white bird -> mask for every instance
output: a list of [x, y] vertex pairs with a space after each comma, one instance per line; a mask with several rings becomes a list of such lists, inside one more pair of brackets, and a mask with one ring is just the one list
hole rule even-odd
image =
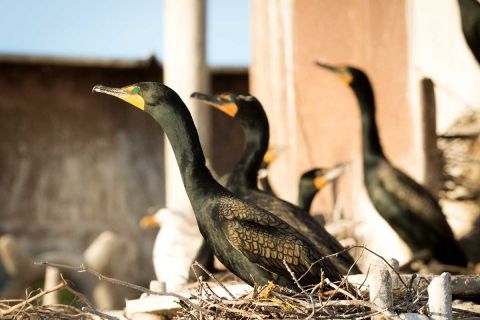
[[145, 216], [140, 222], [141, 227], [145, 228], [152, 227], [160, 227], [160, 229], [154, 243], [153, 252], [153, 263], [156, 276], [159, 281], [164, 282], [167, 291], [174, 291], [186, 284], [192, 263], [196, 257], [203, 240], [203, 238], [198, 229], [195, 216], [186, 212], [174, 211], [163, 207], [153, 214]]

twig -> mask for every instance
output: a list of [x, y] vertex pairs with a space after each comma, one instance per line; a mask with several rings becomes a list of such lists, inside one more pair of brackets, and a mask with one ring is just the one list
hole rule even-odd
[[304, 288], [300, 285], [299, 280], [300, 279], [297, 279], [295, 275], [291, 269], [288, 265], [285, 259], [283, 259], [283, 263], [293, 280], [297, 286], [301, 291], [301, 292], [306, 294], [306, 292]]
[[[294, 273], [288, 265], [285, 259], [283, 259], [283, 263], [287, 270], [290, 274], [295, 283], [302, 292], [303, 293], [307, 295], [311, 303], [312, 308], [312, 312], [310, 314], [307, 318], [307, 319], [311, 319], [314, 316], [315, 312], [315, 304], [311, 295], [308, 294], [305, 290], [300, 284]], [[322, 279], [323, 281], [323, 276]], [[322, 280], [321, 283], [323, 282]]]
[[235, 299], [235, 296], [225, 287], [221, 281], [220, 281], [212, 274], [205, 268], [200, 264], [196, 261], [192, 264], [192, 268], [193, 266], [197, 266], [203, 270], [208, 276], [216, 281], [229, 295], [232, 299]]
[[115, 317], [99, 311], [93, 308], [87, 306], [83, 306], [81, 310], [84, 312], [88, 312], [89, 313], [94, 314], [102, 318], [106, 318], [108, 320], [120, 320], [119, 318]]
[[[339, 286], [338, 286], [333, 283], [327, 278], [326, 280], [325, 278], [325, 283], [330, 286], [337, 291], [342, 293], [353, 300], [357, 300], [357, 298], [347, 291], [343, 289]], [[343, 280], [342, 281], [343, 283]]]
[[364, 245], [360, 246], [358, 245], [354, 245], [356, 246], [351, 246], [347, 249], [358, 248], [362, 248], [367, 251], [379, 258], [392, 270], [394, 271], [394, 272], [398, 277], [398, 278], [403, 285], [404, 285], [407, 290], [409, 290], [409, 288], [405, 282], [403, 280], [400, 274], [385, 258], [380, 255], [369, 249]]
[[452, 311], [459, 313], [467, 314], [470, 315], [478, 317], [480, 317], [480, 312], [478, 312], [461, 308], [456, 307], [452, 307]]
[[61, 283], [50, 289], [46, 291], [40, 290], [40, 292], [32, 297], [29, 298], [19, 303], [4, 311], [0, 311], [0, 315], [4, 316], [20, 308], [22, 308], [39, 298], [47, 294], [65, 287], [68, 284], [64, 281], [61, 282]]
[[77, 267], [44, 261], [42, 262], [35, 262], [35, 264], [40, 265], [46, 265], [75, 271], [80, 273], [85, 272], [92, 274], [100, 280], [102, 280], [118, 285], [126, 287], [142, 292], [152, 295], [163, 296], [171, 296], [176, 298], [188, 305], [192, 308], [200, 310], [200, 308], [194, 304], [188, 299], [176, 293], [161, 292], [150, 290], [144, 287], [126, 282], [118, 279], [112, 278], [105, 276], [94, 270], [89, 268], [82, 264], [81, 266]]
[[[64, 288], [67, 290], [75, 296], [79, 298], [85, 305], [91, 308], [93, 308], [93, 306], [91, 303], [83, 293], [77, 291], [70, 286], [68, 285]], [[64, 281], [68, 283], [64, 278], [62, 274], [60, 274], [60, 278]]]
[[347, 251], [351, 249], [351, 247], [347, 248], [346, 248], [336, 253], [331, 254], [324, 256], [321, 258], [313, 262], [307, 269], [298, 279], [299, 280], [303, 279], [312, 269], [314, 265], [315, 265], [326, 259], [337, 256], [342, 253]]

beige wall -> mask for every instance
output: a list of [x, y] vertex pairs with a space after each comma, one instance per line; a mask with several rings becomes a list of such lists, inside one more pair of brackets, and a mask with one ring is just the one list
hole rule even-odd
[[[407, 5], [407, 16], [409, 28], [409, 79], [412, 86], [410, 93], [412, 103], [417, 103], [416, 97], [418, 96], [415, 85], [421, 77], [431, 77], [435, 85], [435, 91], [437, 103], [437, 131], [442, 134], [460, 115], [469, 110], [480, 108], [480, 92], [479, 88], [480, 78], [480, 68], [467, 45], [462, 34], [459, 10], [457, 0], [426, 0], [420, 1], [408, 0]], [[435, 14], [427, 14], [435, 7]]]
[[[462, 35], [457, 0], [362, 0], [252, 0], [252, 20], [253, 58], [250, 83], [251, 90], [264, 104], [270, 119], [272, 144], [287, 146], [286, 151], [272, 167], [271, 179], [275, 189], [289, 201], [296, 201], [297, 181], [301, 172], [314, 166], [332, 165], [340, 161], [352, 161], [351, 170], [340, 180], [337, 201], [344, 204], [345, 214], [363, 222], [356, 233], [371, 248], [387, 256], [392, 255], [405, 261], [410, 253], [394, 233], [375, 211], [370, 203], [363, 187], [360, 145], [360, 123], [358, 106], [352, 91], [332, 75], [314, 66], [312, 62], [318, 59], [324, 62], [353, 64], [365, 70], [373, 83], [377, 105], [377, 121], [383, 146], [389, 159], [396, 165], [433, 191], [439, 191], [441, 169], [436, 146], [435, 132], [442, 133], [465, 112], [480, 109], [480, 69], [473, 57]], [[333, 199], [331, 190], [327, 190], [314, 201], [314, 210], [331, 213]], [[421, 88], [424, 77], [433, 80], [424, 82], [430, 90], [427, 94]]]
[[[396, 257], [404, 260], [407, 254], [404, 247], [398, 244], [398, 239], [383, 220], [375, 213], [365, 194], [361, 177], [360, 122], [358, 106], [352, 91], [331, 74], [314, 66], [313, 62], [317, 59], [329, 63], [344, 63], [358, 66], [367, 72], [373, 84], [377, 103], [377, 117], [380, 134], [386, 153], [393, 163], [422, 181], [424, 170], [424, 156], [422, 141], [422, 128], [416, 125], [421, 116], [420, 108], [412, 109], [407, 99], [408, 56], [406, 18], [406, 4], [404, 0], [383, 1], [379, 0], [358, 1], [352, 0], [327, 1], [321, 0], [297, 1], [291, 0], [253, 0], [253, 64], [251, 70], [251, 90], [264, 104], [270, 119], [272, 143], [289, 146], [285, 152], [273, 166], [271, 175], [274, 186], [286, 199], [294, 201], [296, 197], [297, 179], [301, 172], [314, 166], [332, 165], [340, 161], [352, 161], [351, 171], [341, 180], [338, 193], [345, 205], [345, 213], [368, 223], [360, 229], [364, 235], [372, 235], [372, 225], [376, 231], [372, 238], [364, 240], [374, 249], [385, 252], [393, 247], [397, 248]], [[322, 211], [331, 211], [331, 194], [325, 192], [315, 203], [315, 208]]]

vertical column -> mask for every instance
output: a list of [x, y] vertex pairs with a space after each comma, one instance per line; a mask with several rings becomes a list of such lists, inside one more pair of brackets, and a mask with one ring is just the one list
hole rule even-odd
[[296, 104], [294, 77], [293, 0], [252, 0], [252, 37], [253, 59], [250, 71], [250, 91], [257, 96], [266, 110], [270, 124], [270, 145], [287, 147], [286, 151], [275, 163], [272, 167], [270, 176], [276, 190], [280, 193], [282, 197], [291, 201], [295, 201], [297, 183], [276, 183], [276, 181], [291, 181], [291, 177], [296, 176], [297, 151]]
[[424, 186], [437, 198], [441, 188], [442, 178], [442, 165], [439, 152], [437, 145], [436, 120], [436, 104], [434, 82], [429, 78], [424, 78], [420, 81], [421, 99], [422, 127], [423, 149], [425, 159], [424, 170]]
[[[189, 97], [193, 91], [208, 91], [208, 72], [206, 62], [205, 37], [205, 30], [206, 0], [165, 0], [164, 53], [164, 83], [176, 91], [189, 107], [201, 139], [202, 145], [207, 157], [209, 153], [209, 141], [208, 137], [209, 129], [209, 117], [208, 108], [198, 108]], [[174, 155], [169, 142], [165, 143], [165, 176], [166, 206], [172, 209], [193, 212], [188, 198], [185, 191]]]
[[452, 302], [451, 276], [447, 271], [438, 276], [433, 279], [428, 287], [428, 302], [430, 314], [431, 319], [436, 320], [448, 320], [453, 319]]

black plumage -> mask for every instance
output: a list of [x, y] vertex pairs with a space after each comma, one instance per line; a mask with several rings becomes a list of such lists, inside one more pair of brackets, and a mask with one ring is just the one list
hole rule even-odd
[[[324, 186], [338, 178], [344, 171], [346, 165], [341, 164], [333, 168], [328, 169], [326, 168], [314, 168], [304, 172], [299, 179], [299, 184], [297, 201], [298, 207], [309, 213], [311, 209], [311, 205], [316, 194], [321, 191]], [[270, 165], [275, 157], [271, 154], [275, 152], [269, 148], [266, 153], [260, 167], [258, 175], [258, 183], [261, 190], [276, 197], [278, 197], [274, 191], [269, 180], [269, 175], [268, 171]]]
[[245, 149], [241, 157], [228, 177], [225, 187], [242, 199], [254, 204], [272, 213], [293, 227], [310, 240], [323, 255], [331, 255], [342, 252], [330, 258], [335, 267], [343, 274], [360, 272], [349, 253], [345, 251], [339, 242], [324, 229], [309, 213], [294, 205], [258, 189], [257, 184], [257, 175], [268, 147], [269, 137], [269, 126], [267, 117], [263, 108], [259, 101], [251, 95], [235, 94], [207, 95], [202, 93], [193, 93], [193, 97], [217, 108], [239, 121], [245, 135]]
[[364, 183], [371, 201], [378, 212], [391, 226], [412, 250], [414, 254], [421, 256], [428, 256], [446, 264], [465, 266], [467, 262], [437, 201], [426, 189], [404, 173], [393, 166], [385, 156], [379, 139], [375, 117], [375, 104], [372, 86], [366, 74], [362, 71], [356, 68], [348, 66], [331, 66], [319, 63], [318, 65], [332, 72], [338, 76], [351, 87], [357, 98], [361, 112]]
[[462, 30], [466, 41], [478, 63], [480, 64], [480, 3], [476, 0], [458, 0], [460, 9]]
[[111, 95], [120, 98], [150, 114], [163, 129], [169, 140], [175, 155], [186, 191], [195, 213], [200, 231], [221, 262], [232, 272], [249, 284], [266, 284], [269, 280], [296, 289], [287, 268], [283, 264], [284, 260], [299, 278], [304, 273], [301, 284], [317, 284], [321, 278], [321, 269], [325, 272], [325, 276], [334, 281], [341, 279], [341, 275], [328, 259], [322, 259], [322, 255], [310, 241], [286, 223], [267, 211], [243, 201], [221, 186], [212, 176], [205, 164], [205, 160], [196, 129], [189, 111], [178, 95], [171, 89], [159, 83], [145, 82], [118, 89], [95, 85], [94, 91]]
[[301, 175], [299, 183], [298, 198], [298, 206], [307, 212], [310, 212], [311, 208], [311, 205], [316, 194], [320, 191], [329, 183], [337, 179], [343, 173], [345, 169], [345, 165], [341, 164], [329, 169], [325, 168], [316, 168], [309, 170], [305, 172]]

